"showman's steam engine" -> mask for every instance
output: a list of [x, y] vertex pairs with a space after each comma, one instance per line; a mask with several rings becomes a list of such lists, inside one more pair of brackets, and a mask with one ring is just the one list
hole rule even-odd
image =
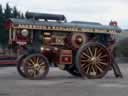
[[52, 14], [48, 14], [36, 13], [28, 12], [26, 15], [26, 19], [21, 19], [11, 18], [6, 22], [6, 26], [9, 31], [9, 50], [10, 50], [14, 53], [13, 55], [18, 57], [17, 62], [17, 68], [20, 75], [26, 78], [31, 79], [40, 79], [46, 77], [47, 74], [51, 65], [57, 66], [61, 69], [66, 71], [75, 76], [86, 78], [84, 77], [95, 79], [104, 77], [107, 72], [113, 68], [117, 67], [113, 67], [114, 63], [114, 47], [116, 40], [116, 39], [114, 35], [122, 31], [121, 30], [118, 26], [116, 22], [111, 22], [111, 25], [108, 26], [93, 22], [85, 22], [77, 21], [67, 22], [66, 18], [64, 15]]

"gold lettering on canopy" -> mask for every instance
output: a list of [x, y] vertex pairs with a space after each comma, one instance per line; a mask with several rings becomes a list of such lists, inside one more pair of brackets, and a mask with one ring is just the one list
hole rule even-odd
[[29, 25], [25, 24], [27, 25], [23, 24], [18, 24], [18, 26], [13, 26], [16, 28], [20, 28], [31, 29], [35, 30], [33, 29], [47, 30], [51, 30], [64, 31], [70, 31], [74, 32], [72, 31], [77, 32], [88, 32], [101, 33], [113, 33], [117, 31], [113, 30], [108, 30], [102, 29], [88, 28], [83, 28], [69, 27], [56, 26], [52, 26], [38, 25]]

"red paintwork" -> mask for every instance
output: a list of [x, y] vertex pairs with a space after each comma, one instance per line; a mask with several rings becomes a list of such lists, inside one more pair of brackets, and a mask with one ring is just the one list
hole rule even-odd
[[[51, 48], [49, 51], [44, 50], [42, 53], [42, 54], [48, 58], [48, 60], [57, 64], [72, 64], [72, 50], [62, 50], [64, 49], [56, 51]], [[66, 62], [65, 58], [69, 58], [68, 59]]]
[[[16, 34], [16, 42], [20, 45], [26, 45], [29, 40], [29, 37], [27, 37], [29, 36], [25, 37], [20, 34]], [[21, 43], [22, 44], [19, 43], [20, 41]]]
[[60, 63], [58, 64], [72, 64], [72, 56], [70, 55], [62, 55], [64, 56], [60, 56]]
[[[55, 59], [58, 61], [58, 64], [72, 64], [72, 50], [62, 50], [64, 49], [60, 50], [59, 55], [58, 53], [58, 58]], [[67, 59], [67, 60], [64, 59], [68, 58]]]
[[16, 58], [18, 57], [12, 56], [0, 56], [0, 65], [15, 65], [16, 63]]
[[11, 25], [11, 21], [9, 20], [7, 20], [5, 24], [5, 27], [8, 31], [10, 29]]
[[13, 65], [11, 64], [16, 64], [16, 61], [10, 61], [12, 62], [6, 61], [2, 61], [1, 63], [0, 61], [0, 65], [2, 64], [6, 65], [7, 64]]

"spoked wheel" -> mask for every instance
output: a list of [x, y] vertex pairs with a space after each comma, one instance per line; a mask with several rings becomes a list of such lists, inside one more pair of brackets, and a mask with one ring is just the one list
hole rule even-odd
[[102, 45], [98, 43], [92, 42], [91, 42], [87, 44], [82, 46], [79, 50], [76, 57], [76, 63], [83, 78], [84, 77], [85, 77], [93, 79], [100, 78], [104, 77], [104, 76], [108, 71], [110, 67], [111, 63], [111, 57], [107, 49]]
[[43, 56], [39, 54], [35, 54], [31, 55], [25, 58], [23, 62], [24, 70], [24, 72], [26, 76], [26, 78], [31, 79], [38, 79], [45, 78], [49, 70], [49, 64], [47, 59]]

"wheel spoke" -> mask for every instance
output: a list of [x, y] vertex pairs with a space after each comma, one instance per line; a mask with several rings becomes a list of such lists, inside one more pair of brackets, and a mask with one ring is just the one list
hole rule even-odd
[[92, 72], [96, 72], [96, 71], [93, 65], [92, 66]]
[[44, 65], [40, 66], [41, 68], [45, 69], [47, 67], [44, 63]]
[[31, 64], [28, 60], [26, 63], [26, 64], [32, 66], [33, 65], [31, 61]]
[[88, 47], [89, 52], [92, 57], [93, 55], [93, 54], [90, 47]]
[[86, 57], [90, 58], [90, 56], [84, 52], [82, 52], [82, 56], [84, 56], [80, 58], [85, 58]]
[[40, 70], [35, 70], [33, 71], [34, 75], [33, 73], [34, 77], [36, 77], [40, 74]]
[[39, 57], [37, 57], [36, 62], [38, 65], [39, 63]]
[[96, 57], [97, 51], [97, 47], [95, 48], [94, 57]]
[[90, 61], [90, 59], [85, 60], [83, 59], [80, 61], [86, 63]]
[[45, 66], [45, 62], [42, 62], [41, 64], [40, 62], [40, 66]]
[[98, 53], [102, 51], [102, 48], [99, 48], [97, 51], [97, 56], [98, 54]]
[[38, 63], [39, 64], [40, 64], [45, 61], [41, 58], [39, 58]]
[[27, 69], [26, 71], [28, 75], [33, 76], [34, 73], [34, 69]]
[[34, 65], [35, 63], [33, 60], [33, 59], [28, 60]]
[[101, 53], [100, 53], [96, 56], [99, 57], [103, 54]]
[[36, 59], [37, 61], [36, 56], [35, 56], [33, 57], [32, 58], [33, 62], [36, 63]]
[[[90, 67], [91, 66], [88, 66], [86, 72], [87, 73], [89, 73]], [[90, 65], [90, 64], [89, 63], [89, 65]]]
[[91, 65], [90, 75], [91, 75], [95, 76], [96, 74], [96, 72], [94, 68], [94, 65]]
[[104, 67], [100, 64], [98, 62], [96, 66], [100, 66], [98, 67], [102, 68]]
[[33, 67], [27, 66], [24, 68], [29, 69], [33, 69]]
[[86, 68], [90, 66], [90, 64], [81, 64], [81, 68], [84, 70]]
[[97, 64], [96, 67], [100, 72], [104, 72], [103, 71]]
[[109, 55], [104, 55], [102, 56], [98, 57], [101, 59], [108, 56]]
[[[32, 75], [35, 77], [37, 76], [39, 72], [36, 70], [34, 70]], [[37, 72], [38, 72], [38, 73], [37, 74]]]
[[102, 62], [97, 62], [100, 63], [102, 65], [106, 65], [107, 66], [109, 64]]

